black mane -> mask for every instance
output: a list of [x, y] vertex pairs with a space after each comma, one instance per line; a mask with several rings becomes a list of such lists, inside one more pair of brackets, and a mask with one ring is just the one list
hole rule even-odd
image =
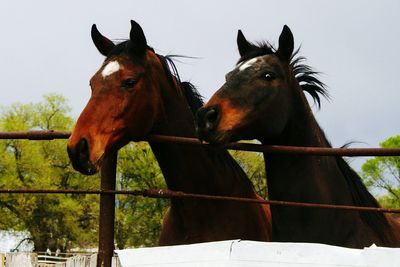
[[251, 46], [251, 50], [241, 57], [237, 63], [238, 64], [253, 58], [265, 55], [270, 55], [275, 53], [276, 51], [276, 49], [268, 42], [258, 42], [257, 44], [249, 43]]
[[[338, 166], [346, 181], [353, 200], [355, 205], [359, 206], [374, 207], [379, 208], [380, 206], [376, 199], [370, 193], [365, 186], [357, 172], [352, 169], [345, 159], [341, 157], [335, 157]], [[375, 231], [381, 236], [384, 237], [386, 236], [385, 231], [389, 225], [388, 221], [384, 214], [380, 212], [360, 212], [360, 217]], [[323, 138], [327, 144], [331, 147], [331, 145], [324, 132], [319, 128]], [[342, 147], [346, 147], [349, 145], [347, 144]]]
[[[290, 65], [292, 69], [294, 75], [303, 91], [305, 91], [310, 94], [319, 109], [321, 102], [320, 95], [326, 98], [330, 98], [326, 89], [326, 85], [317, 78], [318, 72], [313, 71], [311, 67], [307, 65], [302, 63], [305, 59], [305, 58], [298, 55], [300, 48], [299, 48], [292, 53]], [[252, 49], [247, 53], [240, 58], [237, 64], [241, 63], [255, 57], [274, 54], [276, 50], [270, 43], [266, 42], [262, 42], [255, 44], [251, 44]]]
[[298, 55], [300, 49], [297, 49], [293, 54], [291, 58], [291, 62], [290, 64], [292, 68], [294, 74], [299, 84], [303, 91], [305, 91], [310, 94], [316, 104], [320, 109], [321, 103], [320, 95], [328, 99], [329, 99], [329, 95], [326, 89], [326, 85], [321, 81], [317, 78], [318, 72], [314, 71], [311, 67], [307, 65], [302, 63], [306, 58]]
[[[168, 79], [171, 84], [174, 86], [176, 81], [179, 86], [184, 94], [188, 104], [193, 114], [195, 114], [199, 108], [203, 106], [203, 99], [202, 97], [194, 85], [186, 81], [182, 82], [175, 64], [173, 60], [173, 56], [165, 56], [155, 53], [162, 65]], [[118, 55], [125, 54], [131, 57], [136, 57], [129, 50], [129, 39], [119, 43], [114, 46], [107, 58]], [[151, 46], [146, 47], [153, 52], [155, 52]]]
[[204, 105], [203, 99], [202, 97], [196, 88], [192, 83], [185, 81], [181, 81], [180, 77], [172, 56], [164, 56], [156, 54], [162, 64], [164, 70], [172, 83], [174, 79], [176, 79], [181, 89], [184, 94], [188, 104], [194, 116], [200, 107]]
[[[377, 201], [371, 194], [367, 189], [363, 183], [360, 177], [349, 165], [342, 157], [335, 157], [340, 170], [345, 178], [352, 196], [353, 200], [358, 206], [375, 207], [381, 207]], [[376, 232], [381, 236], [385, 238], [385, 230], [390, 226], [388, 221], [384, 214], [380, 212], [360, 212], [360, 217]]]

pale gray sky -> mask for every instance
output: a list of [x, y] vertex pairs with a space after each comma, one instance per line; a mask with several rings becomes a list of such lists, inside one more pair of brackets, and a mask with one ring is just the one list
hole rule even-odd
[[0, 5], [0, 80], [1, 92], [0, 105], [4, 106], [16, 102], [39, 101], [44, 93], [57, 92], [67, 97], [73, 109], [73, 115], [77, 116], [83, 108], [89, 97], [89, 79], [99, 67], [103, 59], [92, 43], [90, 36], [90, 27], [95, 22], [103, 34], [112, 39], [128, 38], [131, 18], [140, 23], [144, 30], [149, 44], [162, 54], [179, 54], [201, 58], [196, 60], [186, 60], [185, 64], [177, 64], [182, 78], [192, 81], [207, 99], [223, 83], [225, 73], [232, 69], [238, 58], [235, 40], [238, 28], [242, 29], [248, 40], [267, 40], [276, 45], [282, 26], [286, 23], [293, 32], [296, 45], [302, 45], [301, 54], [308, 59], [307, 63], [325, 74], [321, 78], [329, 87], [331, 102], [323, 101], [321, 110], [315, 114], [334, 146], [339, 146], [348, 141], [354, 140], [367, 143], [356, 146], [376, 147], [379, 142], [388, 137], [400, 133], [398, 118], [400, 114], [399, 68], [400, 56], [400, 1], [354, 1], [350, 0], [334, 1], [234, 1], [230, 0], [174, 1], [53, 1], [4, 1]]

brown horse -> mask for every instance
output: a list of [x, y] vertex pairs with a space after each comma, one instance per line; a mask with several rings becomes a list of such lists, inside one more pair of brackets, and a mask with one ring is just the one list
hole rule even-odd
[[[289, 28], [285, 25], [279, 39], [279, 48], [275, 49], [267, 43], [254, 44], [247, 41], [241, 31], [238, 32], [237, 43], [241, 57], [236, 68], [227, 74], [225, 84], [214, 94], [210, 100], [197, 114], [198, 131], [201, 138], [213, 143], [224, 143], [244, 139], [257, 139], [264, 144], [324, 147], [331, 146], [315, 119], [303, 91], [309, 92], [319, 107], [320, 95], [327, 96], [324, 84], [317, 79], [314, 71], [308, 66], [302, 64], [303, 57], [296, 57], [297, 51], [293, 53], [294, 43], [293, 36]], [[355, 205], [379, 207], [377, 202], [364, 186], [360, 178], [341, 157], [312, 156], [270, 155], [264, 154], [270, 199], [304, 202]], [[338, 210], [328, 210], [273, 206], [271, 208], [273, 223], [273, 232], [272, 236], [274, 241], [314, 242], [358, 248], [375, 244], [385, 246], [400, 246], [399, 228], [394, 225], [390, 218], [381, 213], [353, 212]]]
[[[187, 82], [181, 82], [171, 59], [157, 54], [148, 46], [142, 29], [136, 22], [131, 21], [130, 39], [117, 45], [99, 33], [94, 24], [92, 28], [92, 39], [99, 52], [107, 57], [101, 67], [91, 79], [92, 96], [80, 116], [69, 140], [68, 152], [74, 168], [84, 174], [94, 174], [98, 169], [104, 156], [116, 151], [130, 141], [142, 140], [150, 134], [157, 134], [196, 137], [194, 113], [203, 103], [195, 88]], [[260, 205], [213, 201], [173, 199], [165, 217], [159, 244], [164, 245], [180, 244], [230, 239], [270, 240], [270, 217], [269, 208]], [[161, 168], [169, 189], [194, 193], [257, 198], [251, 183], [243, 171], [226, 150], [166, 143], [149, 143]]]

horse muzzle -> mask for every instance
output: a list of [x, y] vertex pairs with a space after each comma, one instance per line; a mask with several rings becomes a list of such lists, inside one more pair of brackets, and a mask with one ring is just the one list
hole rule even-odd
[[200, 140], [203, 140], [213, 144], [218, 144], [226, 142], [226, 136], [218, 131], [218, 126], [221, 118], [220, 114], [220, 110], [218, 106], [208, 106], [200, 108], [196, 114], [196, 129]]
[[85, 175], [92, 175], [96, 173], [97, 173], [98, 169], [96, 165], [90, 161], [89, 143], [88, 142], [85, 138], [81, 138], [73, 147], [71, 144], [68, 144], [67, 149], [68, 154], [71, 161], [74, 169]]

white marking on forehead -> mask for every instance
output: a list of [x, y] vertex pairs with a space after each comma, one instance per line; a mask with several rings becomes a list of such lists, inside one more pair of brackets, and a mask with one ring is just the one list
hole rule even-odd
[[111, 61], [104, 67], [101, 73], [103, 77], [104, 78], [105, 78], [110, 75], [120, 70], [120, 66], [118, 62], [119, 61]]
[[255, 57], [257, 58], [253, 58], [246, 61], [242, 63], [237, 67], [239, 67], [239, 71], [242, 71], [252, 66], [260, 57]]

